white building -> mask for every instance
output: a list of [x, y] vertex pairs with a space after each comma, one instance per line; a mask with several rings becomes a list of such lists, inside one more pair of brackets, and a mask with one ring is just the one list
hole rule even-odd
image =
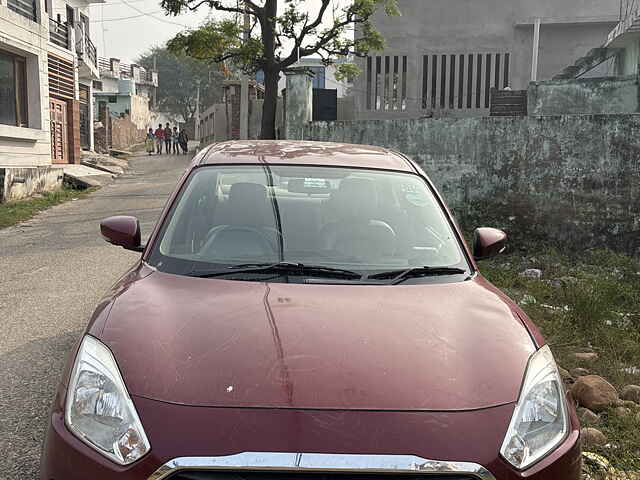
[[[93, 123], [92, 119], [94, 107], [92, 96], [92, 81], [99, 79], [98, 60], [96, 48], [91, 39], [89, 8], [90, 3], [104, 3], [104, 0], [47, 0], [50, 4], [50, 36], [51, 52], [63, 59], [73, 63], [75, 72], [75, 90], [73, 100], [69, 93], [58, 92], [55, 96], [69, 102], [73, 109], [72, 116], [72, 122], [76, 131], [73, 137], [75, 154], [79, 155], [78, 145], [83, 150], [93, 150], [94, 146]], [[56, 162], [55, 153], [52, 153]]]
[[80, 163], [80, 145], [89, 150], [93, 145], [91, 114], [91, 81], [98, 75], [96, 50], [90, 39], [88, 6], [94, 0], [0, 0], [0, 201], [16, 198], [44, 189], [61, 180], [61, 172], [51, 169], [52, 164]]
[[[137, 128], [146, 130], [151, 125], [152, 119], [150, 105], [154, 91], [158, 85], [158, 76], [157, 72], [150, 71], [138, 65], [125, 63], [116, 58], [99, 58], [98, 62], [100, 76], [100, 80], [94, 83], [94, 89], [93, 94], [96, 104], [104, 103], [109, 109], [110, 114], [115, 116], [128, 115]], [[93, 118], [97, 120], [98, 116], [96, 112]]]
[[47, 58], [49, 46], [49, 22], [44, 0], [38, 0], [33, 3], [22, 0], [0, 0], [0, 167], [44, 166], [51, 165], [48, 103], [49, 97], [47, 75]]

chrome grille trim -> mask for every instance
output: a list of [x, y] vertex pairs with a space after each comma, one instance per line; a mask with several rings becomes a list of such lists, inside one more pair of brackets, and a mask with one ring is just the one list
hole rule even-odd
[[417, 456], [407, 455], [326, 454], [302, 453], [255, 452], [245, 452], [227, 456], [207, 457], [181, 457], [170, 460], [156, 470], [147, 480], [162, 480], [179, 471], [186, 470], [249, 470], [253, 471], [344, 472], [375, 473], [387, 474], [391, 473], [414, 474], [453, 474], [474, 476], [480, 480], [497, 480], [488, 470], [478, 464], [467, 462], [443, 461], [428, 460]]

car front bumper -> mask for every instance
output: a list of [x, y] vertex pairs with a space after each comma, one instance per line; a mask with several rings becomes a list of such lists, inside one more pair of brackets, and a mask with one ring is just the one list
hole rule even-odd
[[526, 471], [517, 472], [497, 454], [513, 410], [512, 404], [477, 411], [455, 412], [344, 411], [197, 407], [171, 404], [132, 396], [151, 445], [151, 451], [137, 462], [125, 467], [114, 464], [71, 434], [64, 423], [63, 407], [65, 391], [61, 388], [58, 392], [51, 414], [41, 462], [41, 480], [97, 480], [117, 478], [123, 480], [170, 480], [175, 473], [185, 470], [232, 470], [404, 474], [418, 474], [424, 478], [432, 474], [459, 474], [459, 478], [472, 478], [480, 480], [552, 480], [579, 480], [581, 467], [578, 423], [572, 411], [572, 426], [569, 436], [553, 453]]

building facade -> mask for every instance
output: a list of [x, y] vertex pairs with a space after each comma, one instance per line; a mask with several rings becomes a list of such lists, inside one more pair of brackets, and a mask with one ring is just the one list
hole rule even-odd
[[[150, 106], [154, 92], [158, 85], [158, 73], [149, 71], [135, 64], [125, 63], [116, 58], [100, 58], [98, 62], [100, 76], [98, 81], [94, 82], [93, 96], [97, 105], [101, 103], [108, 107], [110, 114], [116, 116], [128, 116], [138, 129], [146, 129], [151, 126], [152, 116]], [[94, 120], [98, 119], [97, 110], [94, 115]]]
[[401, 16], [392, 18], [380, 11], [373, 21], [387, 42], [386, 50], [358, 60], [363, 72], [356, 80], [353, 89], [357, 119], [393, 118], [418, 118], [424, 116], [479, 116], [488, 114], [491, 88], [526, 89], [529, 81], [550, 79], [572, 61], [601, 44], [619, 20], [619, 0], [488, 0], [481, 2], [438, 0], [398, 0]]
[[51, 167], [59, 164], [80, 163], [80, 148], [92, 149], [92, 134], [90, 85], [93, 78], [97, 78], [97, 57], [95, 48], [90, 39], [88, 6], [93, 0], [0, 0], [0, 202], [20, 198], [35, 192], [55, 188], [62, 181], [62, 171]]
[[80, 163], [81, 150], [92, 150], [94, 146], [94, 133], [92, 115], [94, 108], [91, 92], [93, 80], [98, 78], [97, 52], [91, 38], [89, 8], [90, 3], [102, 3], [104, 0], [47, 0], [49, 16], [49, 43], [48, 62], [49, 100], [51, 138], [52, 163]]
[[619, 76], [640, 75], [640, 7], [633, 2], [633, 8], [625, 12], [619, 23], [609, 34], [606, 43], [602, 46], [614, 55], [615, 63], [615, 74]]
[[45, 0], [38, 0], [33, 3], [19, 0], [0, 0], [0, 167], [33, 167], [51, 165], [51, 146], [49, 132], [49, 98], [47, 72], [49, 43], [49, 21]]

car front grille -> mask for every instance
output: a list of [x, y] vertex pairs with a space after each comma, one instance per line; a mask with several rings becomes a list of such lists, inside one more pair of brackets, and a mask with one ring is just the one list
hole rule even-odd
[[169, 476], [167, 480], [478, 480], [478, 477], [468, 475], [454, 474], [405, 474], [347, 473], [321, 472], [258, 472], [244, 471], [240, 472], [234, 471], [211, 471], [185, 470], [176, 472]]

